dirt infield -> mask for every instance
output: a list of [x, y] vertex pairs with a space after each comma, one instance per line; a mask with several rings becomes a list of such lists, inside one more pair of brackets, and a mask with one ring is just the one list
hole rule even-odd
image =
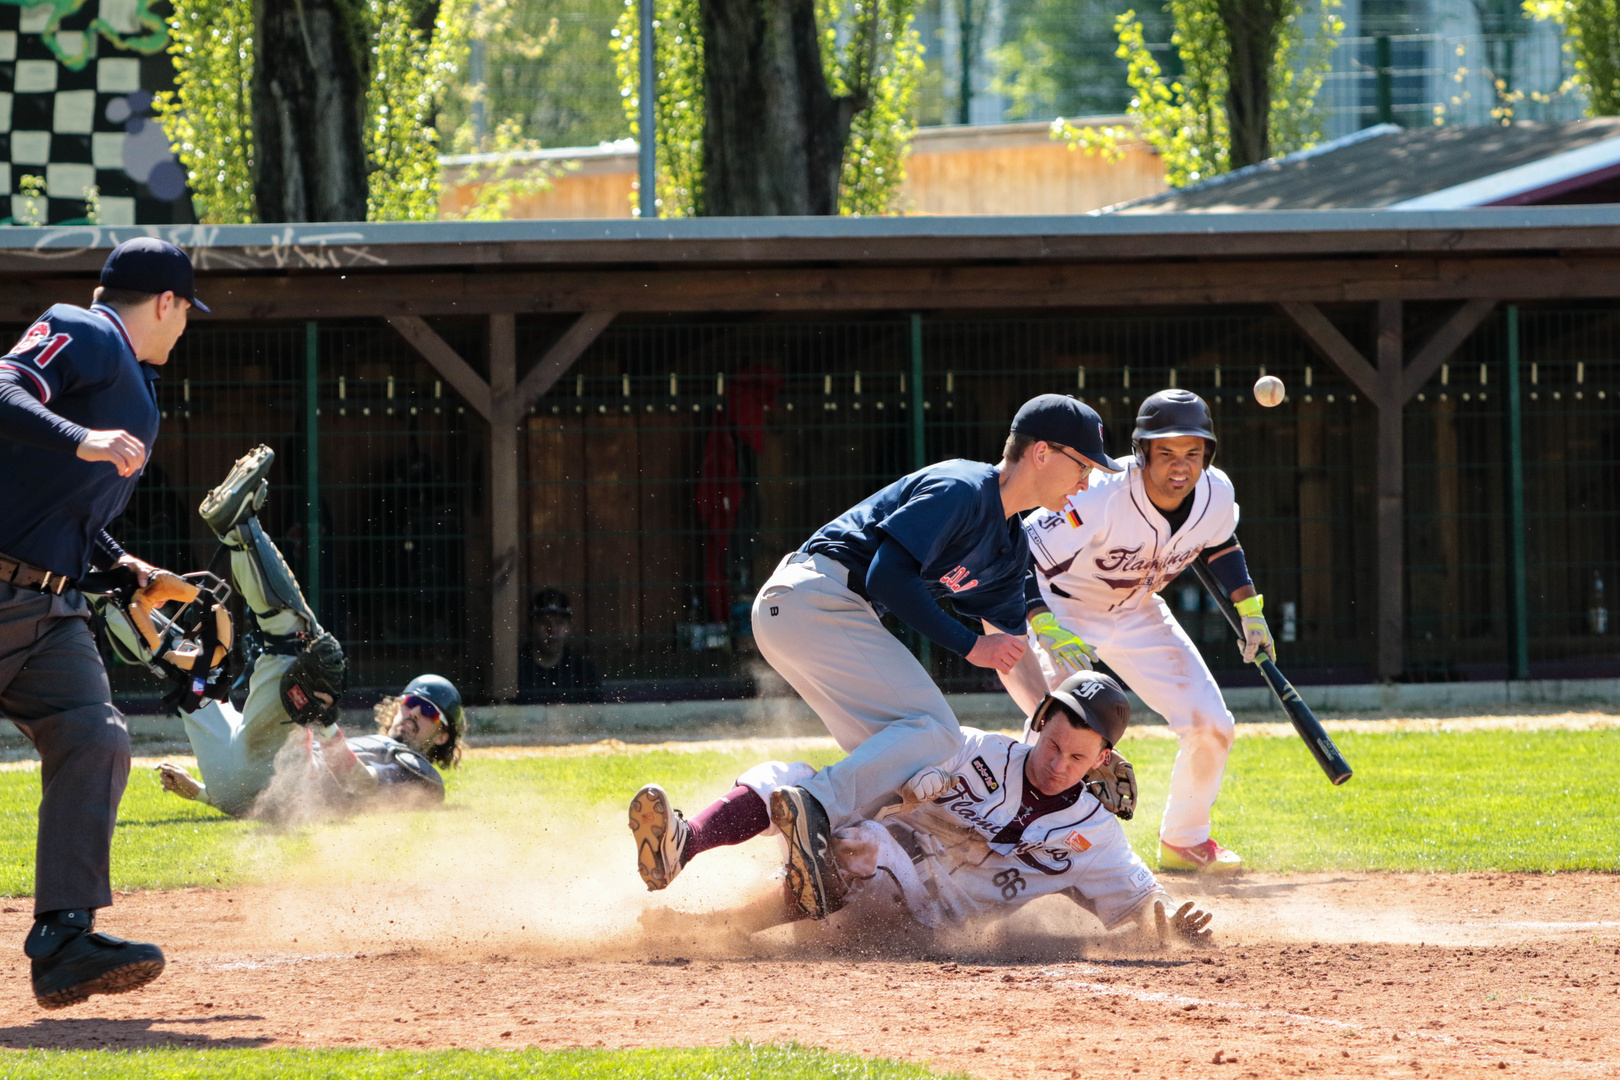
[[[780, 931], [758, 937], [746, 953], [644, 940], [633, 927], [581, 949], [571, 942], [577, 928], [544, 922], [469, 924], [443, 894], [403, 887], [363, 912], [343, 890], [194, 890], [121, 896], [102, 928], [163, 943], [172, 963], [163, 978], [142, 992], [46, 1014], [32, 1004], [21, 967], [0, 985], [1, 1047], [132, 1048], [150, 1046], [558, 1047], [722, 1044], [733, 1038], [804, 1043], [913, 1060], [985, 1077], [1264, 1077], [1292, 1075], [1451, 1077], [1509, 1073], [1579, 1077], [1620, 1075], [1613, 1024], [1620, 1007], [1620, 878], [1601, 875], [1251, 875], [1209, 890], [1177, 884], [1219, 911], [1220, 946], [1160, 953], [1112, 949], [1089, 918], [1055, 897], [1035, 903], [995, 933], [915, 956], [858, 956]], [[0, 914], [0, 937], [19, 941], [29, 926], [27, 902], [10, 902]]]

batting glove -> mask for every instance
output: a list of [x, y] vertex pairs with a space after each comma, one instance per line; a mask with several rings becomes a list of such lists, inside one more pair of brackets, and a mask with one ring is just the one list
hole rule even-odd
[[1263, 597], [1257, 594], [1235, 603], [1236, 610], [1242, 617], [1241, 627], [1243, 632], [1242, 655], [1245, 663], [1253, 663], [1261, 653], [1268, 659], [1275, 661], [1275, 645], [1273, 637], [1263, 616]]
[[1048, 611], [1037, 614], [1029, 619], [1029, 624], [1041, 646], [1052, 658], [1056, 664], [1072, 672], [1091, 670], [1097, 659], [1095, 650], [1079, 637], [1063, 627], [1054, 614]]
[[916, 802], [931, 801], [947, 790], [953, 784], [953, 777], [949, 772], [936, 766], [929, 766], [919, 771], [904, 784], [901, 791], [903, 798], [908, 802]]

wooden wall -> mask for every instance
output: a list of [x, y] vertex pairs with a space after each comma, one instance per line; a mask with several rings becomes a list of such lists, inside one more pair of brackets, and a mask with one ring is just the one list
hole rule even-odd
[[[905, 213], [951, 215], [1077, 214], [1159, 192], [1166, 188], [1161, 160], [1143, 143], [1130, 139], [1121, 145], [1125, 156], [1116, 163], [1072, 149], [1050, 138], [1049, 124], [1034, 123], [920, 129], [913, 141], [903, 193]], [[531, 219], [629, 218], [634, 204], [637, 161], [633, 146], [627, 149], [581, 148], [576, 158], [566, 150], [548, 151], [542, 167], [555, 171], [550, 191], [515, 199], [510, 217]], [[447, 215], [463, 213], [472, 203], [476, 188], [464, 166], [446, 167], [440, 212]], [[1097, 125], [1125, 127], [1125, 117], [1094, 118]]]

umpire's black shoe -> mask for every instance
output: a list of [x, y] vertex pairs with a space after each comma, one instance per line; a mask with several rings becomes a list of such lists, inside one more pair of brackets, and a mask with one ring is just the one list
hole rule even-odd
[[802, 787], [786, 787], [773, 792], [770, 801], [770, 817], [787, 842], [786, 887], [798, 907], [807, 918], [823, 919], [843, 906], [845, 892], [831, 853], [831, 828], [827, 814], [817, 799]]
[[156, 979], [166, 966], [161, 950], [154, 945], [132, 942], [93, 931], [93, 914], [84, 908], [46, 913], [38, 917], [23, 947], [32, 962], [32, 984], [37, 1003], [43, 1009], [56, 1009], [83, 1002], [94, 994], [121, 993], [137, 989]]

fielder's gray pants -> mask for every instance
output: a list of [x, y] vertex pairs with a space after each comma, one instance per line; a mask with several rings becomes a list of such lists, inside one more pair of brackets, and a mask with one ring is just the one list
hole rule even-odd
[[249, 683], [249, 694], [241, 711], [227, 701], [211, 701], [184, 717], [185, 728], [206, 789], [206, 802], [230, 816], [249, 815], [256, 799], [272, 780], [276, 755], [291, 734], [304, 735], [292, 725], [279, 696], [280, 679], [295, 657], [264, 653], [257, 658]]
[[849, 756], [822, 770], [802, 786], [822, 803], [834, 827], [858, 817], [898, 789], [918, 771], [950, 758], [960, 746], [959, 724], [943, 695], [909, 650], [882, 625], [871, 605], [847, 588], [848, 569], [824, 555], [788, 554], [759, 592], [752, 608], [754, 636], [762, 654], [813, 709]]
[[0, 714], [13, 722], [31, 741], [42, 758], [42, 786], [36, 854], [34, 913], [110, 906], [110, 847], [118, 809], [130, 770], [130, 743], [123, 717], [111, 704], [109, 682], [88, 623], [88, 605], [81, 594], [71, 589], [58, 596], [0, 583]]

